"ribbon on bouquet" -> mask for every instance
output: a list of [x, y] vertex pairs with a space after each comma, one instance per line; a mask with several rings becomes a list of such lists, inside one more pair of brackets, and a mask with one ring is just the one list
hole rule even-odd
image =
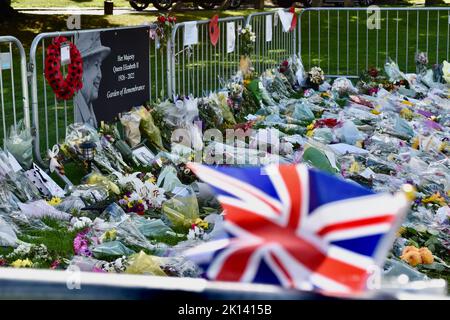
[[56, 169], [61, 175], [65, 175], [64, 167], [63, 166], [57, 159], [57, 157], [59, 153], [59, 147], [56, 143], [51, 150], [48, 150], [48, 155], [50, 159], [50, 163], [49, 166], [50, 172], [54, 172]]

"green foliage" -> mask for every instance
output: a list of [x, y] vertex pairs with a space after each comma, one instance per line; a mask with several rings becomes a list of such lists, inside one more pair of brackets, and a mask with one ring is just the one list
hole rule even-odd
[[25, 242], [38, 245], [43, 244], [46, 246], [50, 255], [55, 258], [61, 257], [70, 259], [74, 254], [73, 245], [73, 241], [77, 233], [76, 231], [68, 231], [67, 224], [54, 219], [46, 218], [41, 220], [51, 229], [40, 230], [29, 227], [21, 227], [22, 234], [18, 235], [19, 239]]

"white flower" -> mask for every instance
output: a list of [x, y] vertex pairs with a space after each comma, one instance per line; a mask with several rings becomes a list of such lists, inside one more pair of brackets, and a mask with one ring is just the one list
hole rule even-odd
[[198, 239], [202, 239], [205, 234], [204, 230], [196, 226], [193, 227], [195, 228], [191, 228], [188, 233], [187, 238], [187, 239], [192, 240]]
[[332, 86], [332, 90], [337, 92], [342, 95], [343, 94], [347, 93], [352, 94], [350, 93], [355, 93], [355, 89], [354, 89], [352, 84], [350, 80], [346, 78], [339, 78], [335, 80]]
[[92, 220], [91, 219], [87, 217], [83, 217], [77, 218], [78, 217], [73, 217], [70, 222], [72, 226], [70, 229], [71, 230], [83, 229], [87, 227], [91, 227], [93, 224]]
[[151, 203], [152, 207], [159, 208], [166, 199], [165, 195], [165, 191], [163, 188], [159, 188], [159, 187], [152, 183], [148, 181], [144, 183], [143, 193], [145, 193], [145, 198]]
[[25, 256], [30, 253], [30, 252], [32, 245], [27, 243], [22, 243], [15, 249], [14, 250], [10, 255], [13, 256], [17, 255], [18, 256]]
[[280, 153], [284, 155], [289, 155], [293, 153], [294, 152], [293, 148], [293, 144], [289, 142], [282, 142], [280, 145]]
[[137, 201], [141, 200], [141, 199], [140, 195], [136, 192], [134, 192], [129, 196], [129, 200], [130, 202], [134, 201], [138, 202]]

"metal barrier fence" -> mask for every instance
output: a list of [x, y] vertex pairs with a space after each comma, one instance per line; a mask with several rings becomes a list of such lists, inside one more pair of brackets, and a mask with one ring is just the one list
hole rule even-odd
[[[29, 102], [27, 76], [27, 65], [25, 51], [21, 43], [17, 38], [10, 36], [0, 36], [0, 101], [1, 109], [0, 120], [3, 128], [0, 132], [0, 141], [3, 140], [2, 144], [3, 146], [10, 126], [16, 126], [19, 120], [23, 119], [26, 127], [30, 129]], [[16, 82], [20, 82], [21, 90], [16, 90]], [[17, 52], [19, 57], [15, 59]]]
[[369, 7], [367, 8], [309, 8], [300, 12], [298, 28], [299, 40], [299, 53], [307, 69], [313, 66], [320, 66], [328, 76], [340, 76], [357, 77], [361, 71], [366, 70], [371, 66], [383, 67], [385, 60], [389, 57], [398, 62], [400, 69], [406, 72], [415, 71], [415, 54], [419, 51], [428, 52], [430, 63], [437, 63], [449, 58], [450, 7], [423, 8], [413, 7], [396, 8], [382, 7]]
[[[217, 20], [220, 32], [218, 41], [216, 46], [212, 46], [209, 35], [209, 20], [196, 21], [198, 32], [198, 43], [190, 46], [185, 46], [183, 40], [187, 23], [180, 23], [175, 26], [172, 32], [171, 45], [167, 47], [170, 51], [169, 56], [171, 56], [171, 93], [179, 95], [185, 95], [192, 94], [195, 96], [201, 96], [221, 88], [224, 80], [228, 79], [238, 71], [239, 67], [239, 44], [238, 29], [242, 27], [245, 21], [243, 17], [230, 17]], [[234, 24], [236, 45], [233, 52], [227, 53], [227, 24]]]
[[284, 32], [282, 24], [277, 10], [272, 12], [261, 12], [250, 14], [247, 19], [246, 25], [250, 25], [255, 33], [256, 37], [254, 52], [251, 57], [252, 62], [256, 72], [260, 73], [279, 64], [283, 60], [288, 58], [296, 53], [297, 37], [296, 30]]
[[[150, 41], [149, 74], [151, 86], [150, 91], [150, 101], [175, 95], [187, 95], [202, 96], [222, 88], [225, 82], [239, 70], [240, 50], [239, 28], [249, 24], [256, 35], [255, 49], [251, 57], [256, 73], [276, 66], [283, 60], [296, 53], [301, 57], [306, 69], [316, 65], [322, 67], [327, 75], [333, 77], [341, 76], [356, 77], [371, 66], [382, 67], [385, 61], [389, 57], [398, 62], [400, 68], [407, 72], [415, 70], [415, 54], [419, 51], [427, 51], [431, 62], [438, 62], [449, 58], [450, 30], [450, 8], [420, 8], [414, 7], [408, 8], [371, 7], [367, 8], [311, 8], [303, 10], [298, 14], [298, 21], [296, 30], [284, 32], [278, 11], [253, 13], [247, 17], [231, 17], [218, 20], [219, 31], [219, 40], [215, 46], [211, 44], [209, 33], [209, 20], [196, 21], [198, 40], [195, 44], [184, 46], [184, 33], [188, 22], [175, 24], [167, 46], [157, 47], [155, 41]], [[59, 142], [65, 137], [65, 129], [74, 119], [74, 110], [73, 101], [58, 102], [45, 80], [44, 74], [45, 46], [56, 36], [65, 36], [72, 40], [75, 35], [85, 32], [125, 29], [137, 27], [119, 28], [47, 33], [41, 34], [34, 39], [30, 52], [30, 61], [33, 121], [35, 132], [34, 150], [37, 162], [42, 163], [41, 155], [54, 144]], [[235, 29], [235, 50], [227, 50], [227, 24], [233, 24]], [[138, 27], [152, 29], [155, 25]], [[5, 105], [2, 101], [2, 112]], [[26, 109], [27, 101], [23, 101]]]
[[[31, 93], [32, 107], [33, 125], [35, 137], [34, 142], [34, 153], [36, 161], [45, 167], [45, 164], [42, 159], [42, 155], [55, 144], [61, 142], [65, 137], [66, 129], [68, 125], [74, 122], [75, 115], [75, 111], [73, 99], [66, 101], [58, 101], [52, 90], [46, 82], [44, 68], [45, 64], [46, 48], [51, 42], [53, 38], [60, 36], [67, 37], [69, 41], [74, 42], [75, 37], [87, 32], [95, 32], [141, 28], [151, 30], [155, 25], [149, 25], [145, 26], [138, 26], [118, 28], [83, 30], [78, 30], [62, 32], [56, 32], [39, 34], [33, 41], [30, 50]], [[149, 74], [150, 85], [149, 92], [150, 101], [167, 96], [168, 63], [165, 50], [158, 48], [155, 40], [150, 39]], [[63, 77], [66, 71], [66, 66], [62, 66]]]

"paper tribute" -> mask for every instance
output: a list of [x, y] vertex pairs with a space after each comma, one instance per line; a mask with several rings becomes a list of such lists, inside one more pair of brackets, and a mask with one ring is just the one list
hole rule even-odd
[[41, 192], [48, 197], [64, 197], [65, 193], [63, 189], [44, 171], [40, 167], [33, 163], [33, 168], [25, 172], [25, 174], [30, 180], [38, 189]]
[[235, 23], [233, 22], [228, 22], [227, 25], [227, 53], [231, 53], [235, 51], [236, 33], [235, 27]]
[[11, 54], [8, 52], [4, 53], [0, 53], [0, 69], [5, 70], [10, 69], [11, 67]]
[[188, 46], [197, 44], [198, 42], [198, 31], [197, 22], [193, 21], [191, 22], [186, 22], [184, 26], [184, 46]]
[[293, 17], [293, 14], [290, 12], [286, 12], [282, 9], [279, 9], [278, 12], [277, 11], [279, 17], [282, 24], [283, 30], [284, 32], [288, 32], [290, 30]]
[[61, 61], [61, 65], [67, 65], [71, 63], [70, 50], [70, 46], [66, 44], [67, 45], [62, 45], [60, 49]]
[[268, 15], [265, 20], [266, 34], [266, 42], [271, 42], [272, 40], [272, 16]]

